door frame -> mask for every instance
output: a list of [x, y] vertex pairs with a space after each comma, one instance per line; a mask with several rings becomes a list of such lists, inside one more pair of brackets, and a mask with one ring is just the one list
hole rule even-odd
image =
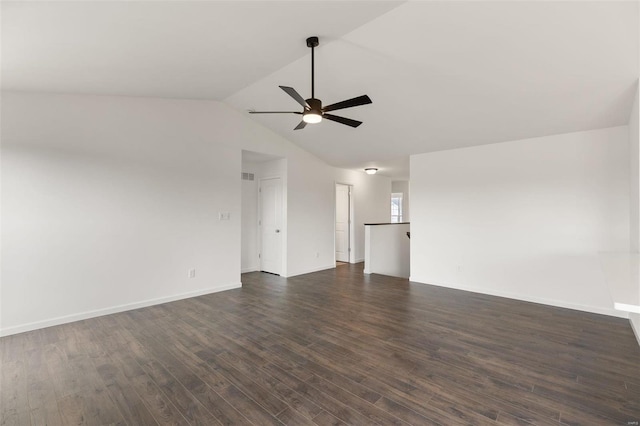
[[278, 175], [272, 175], [258, 178], [258, 189], [257, 193], [258, 199], [257, 232], [258, 242], [258, 270], [262, 272], [262, 253], [263, 249], [262, 242], [263, 238], [262, 237], [262, 215], [263, 211], [262, 200], [262, 191], [263, 181], [267, 180], [280, 179], [281, 195], [280, 199], [281, 205], [281, 217], [280, 219], [281, 239], [279, 247], [280, 251], [280, 276], [286, 277], [285, 259], [284, 259], [286, 251], [285, 248], [287, 231], [286, 233], [286, 213], [284, 209], [286, 204], [284, 199], [285, 187], [282, 177]]
[[336, 221], [337, 213], [336, 215], [337, 203], [337, 185], [347, 186], [349, 189], [349, 221], [348, 225], [349, 245], [349, 263], [356, 263], [355, 254], [355, 231], [354, 220], [355, 216], [354, 207], [354, 185], [351, 183], [347, 183], [338, 181], [334, 181], [334, 197], [333, 195], [334, 204], [333, 237], [334, 241], [333, 260], [334, 266], [336, 263], [336, 236]]

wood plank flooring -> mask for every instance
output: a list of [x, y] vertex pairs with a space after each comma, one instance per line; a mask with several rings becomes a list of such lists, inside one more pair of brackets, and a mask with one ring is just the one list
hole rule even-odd
[[627, 320], [412, 283], [405, 280], [362, 273], [362, 265], [343, 265], [330, 270], [287, 279], [263, 273], [244, 274], [243, 288], [1, 338], [1, 425], [281, 425], [409, 425], [531, 425], [637, 425], [640, 420], [640, 350]]

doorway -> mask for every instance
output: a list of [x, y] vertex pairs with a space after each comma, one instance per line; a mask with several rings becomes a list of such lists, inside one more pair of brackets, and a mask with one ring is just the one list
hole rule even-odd
[[279, 256], [281, 260], [278, 267], [273, 270], [279, 271], [280, 275], [286, 274], [287, 233], [286, 212], [287, 163], [285, 158], [269, 154], [242, 150], [241, 189], [242, 194], [241, 211], [241, 274], [262, 270], [261, 253], [262, 249], [261, 198], [260, 186], [263, 178], [280, 178], [281, 196], [281, 229], [281, 243]]
[[260, 218], [259, 222], [261, 241], [261, 248], [259, 256], [260, 260], [260, 271], [281, 275], [282, 259], [282, 186], [280, 177], [260, 179], [259, 197], [260, 203]]
[[335, 258], [336, 262], [353, 262], [352, 241], [352, 189], [351, 185], [336, 183], [335, 190]]

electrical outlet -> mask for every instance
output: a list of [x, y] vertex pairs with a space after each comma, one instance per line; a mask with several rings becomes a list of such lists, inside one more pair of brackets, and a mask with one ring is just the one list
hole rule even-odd
[[188, 277], [191, 278], [195, 278], [195, 276], [196, 270], [194, 269], [190, 269], [188, 272]]
[[460, 265], [459, 264], [456, 268], [457, 272], [462, 272], [462, 266]]
[[316, 252], [316, 258], [319, 258], [320, 254], [319, 252]]
[[230, 220], [230, 212], [219, 212], [219, 216], [218, 214], [219, 220]]

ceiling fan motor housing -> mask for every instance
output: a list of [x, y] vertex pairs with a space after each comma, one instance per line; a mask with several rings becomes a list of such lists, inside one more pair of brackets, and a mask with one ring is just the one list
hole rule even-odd
[[308, 98], [310, 99], [306, 99], [306, 101], [309, 106], [311, 111], [315, 112], [320, 115], [322, 114], [322, 104], [321, 100], [313, 98]]

